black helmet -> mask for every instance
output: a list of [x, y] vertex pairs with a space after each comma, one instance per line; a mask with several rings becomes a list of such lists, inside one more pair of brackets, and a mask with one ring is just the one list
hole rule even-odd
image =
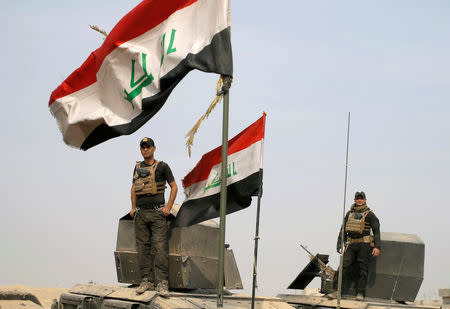
[[357, 191], [355, 194], [355, 199], [361, 198], [362, 199], [366, 199], [366, 196], [364, 192], [362, 191]]

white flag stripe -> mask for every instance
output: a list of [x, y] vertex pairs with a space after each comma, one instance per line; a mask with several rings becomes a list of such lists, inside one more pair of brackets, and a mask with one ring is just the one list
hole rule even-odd
[[262, 139], [261, 142], [260, 147], [261, 147], [260, 151], [261, 151], [260, 157], [261, 155], [260, 164], [260, 169], [263, 169], [263, 165], [264, 151], [264, 139]]

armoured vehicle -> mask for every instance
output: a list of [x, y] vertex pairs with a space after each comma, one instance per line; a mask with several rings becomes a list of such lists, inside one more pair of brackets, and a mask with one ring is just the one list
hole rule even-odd
[[[116, 251], [114, 252], [118, 281], [126, 285], [109, 286], [94, 284], [79, 284], [75, 286], [67, 293], [61, 294], [59, 301], [54, 304], [53, 309], [94, 309], [119, 308], [123, 309], [152, 308], [216, 308], [217, 298], [216, 292], [217, 284], [219, 229], [217, 223], [211, 220], [188, 227], [169, 227], [169, 276], [170, 298], [162, 298], [154, 291], [147, 291], [140, 295], [136, 295], [136, 288], [140, 281], [133, 221], [132, 216], [126, 215], [119, 220]], [[242, 283], [233, 252], [227, 244], [225, 254], [224, 286], [228, 289], [238, 290], [242, 288]], [[251, 297], [246, 295], [234, 294], [225, 289], [223, 308], [250, 308], [251, 302]], [[255, 302], [255, 308], [292, 308], [286, 300], [274, 297], [256, 297]]]
[[18, 289], [0, 289], [0, 308], [5, 309], [21, 308], [24, 309], [43, 309], [42, 305], [38, 299], [34, 294]]
[[[219, 229], [216, 222], [211, 220], [189, 227], [169, 227], [169, 276], [170, 298], [162, 298], [154, 291], [148, 291], [138, 296], [135, 291], [140, 278], [137, 260], [136, 244], [132, 219], [128, 214], [120, 219], [116, 247], [114, 254], [118, 280], [122, 285], [109, 286], [94, 284], [78, 284], [67, 293], [61, 294], [59, 301], [55, 302], [52, 309], [99, 309], [128, 308], [132, 309], [143, 308], [216, 308], [216, 300]], [[345, 308], [360, 309], [372, 307], [429, 308], [440, 308], [435, 306], [417, 306], [413, 304], [423, 279], [424, 265], [424, 243], [415, 235], [392, 233], [381, 233], [382, 256], [371, 260], [366, 301], [355, 301], [350, 295], [344, 295], [339, 307]], [[311, 255], [311, 260], [289, 286], [288, 289], [305, 289], [317, 275], [322, 278], [321, 291], [315, 295], [281, 294], [276, 297], [255, 297], [255, 308], [333, 308], [337, 306], [337, 299], [329, 299], [324, 294], [334, 287], [329, 275], [336, 273], [328, 264], [328, 255], [324, 254]], [[242, 289], [242, 283], [233, 252], [227, 244], [225, 256], [224, 286], [228, 289], [235, 290]], [[224, 308], [251, 308], [251, 296], [234, 294], [225, 289]]]
[[[342, 308], [390, 307], [416, 307], [410, 303], [414, 302], [422, 282], [424, 274], [424, 262], [425, 246], [422, 240], [416, 235], [395, 233], [381, 233], [381, 243], [382, 253], [379, 257], [372, 259], [369, 265], [369, 274], [366, 292], [366, 298], [365, 302], [354, 301], [354, 287], [348, 287], [349, 295], [344, 295], [341, 304]], [[320, 293], [325, 294], [330, 293], [337, 285], [332, 283], [337, 277], [336, 271], [324, 268], [328, 263], [329, 255], [325, 254], [310, 255], [310, 261], [289, 286], [288, 289], [305, 289], [315, 277], [321, 277], [321, 286]], [[330, 299], [323, 295], [300, 295], [284, 294], [277, 297], [285, 299], [292, 305], [297, 308], [322, 307], [336, 307], [337, 303], [336, 299]], [[329, 276], [334, 273], [334, 277]]]

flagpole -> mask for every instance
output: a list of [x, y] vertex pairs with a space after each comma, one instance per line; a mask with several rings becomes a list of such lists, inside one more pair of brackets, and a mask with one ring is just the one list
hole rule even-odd
[[341, 249], [340, 260], [338, 278], [338, 291], [337, 304], [336, 309], [340, 309], [342, 286], [342, 281], [343, 273], [342, 275], [343, 267], [343, 256], [345, 252], [344, 241], [344, 232], [345, 210], [346, 198], [347, 184], [348, 162], [349, 137], [350, 127], [350, 111], [348, 114], [347, 143], [346, 152], [346, 154], [345, 176], [344, 193], [343, 213], [341, 229], [341, 233], [340, 238], [341, 236], [340, 247]]
[[218, 277], [217, 306], [218, 307], [223, 307], [223, 298], [224, 276], [224, 261], [225, 239], [225, 232], [227, 200], [227, 170], [228, 164], [227, 160], [228, 148], [228, 131], [229, 109], [229, 89], [231, 85], [231, 76], [223, 76], [223, 84], [222, 88], [223, 96], [223, 115], [222, 138], [222, 155], [221, 178], [220, 203], [220, 222], [219, 245], [219, 254]]
[[254, 248], [254, 258], [253, 273], [252, 294], [252, 299], [251, 308], [254, 309], [255, 296], [255, 292], [257, 279], [257, 257], [258, 253], [259, 231], [260, 208], [262, 193], [262, 179], [263, 171], [261, 168], [260, 181], [260, 186], [258, 194], [257, 210], [256, 221], [255, 237], [254, 239], [255, 243]]

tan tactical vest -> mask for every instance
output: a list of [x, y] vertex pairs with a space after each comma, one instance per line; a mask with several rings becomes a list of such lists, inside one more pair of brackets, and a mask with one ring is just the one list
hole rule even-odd
[[362, 213], [352, 212], [350, 212], [345, 228], [345, 232], [363, 234], [364, 231], [370, 231], [370, 227], [369, 223], [365, 222], [366, 216], [369, 214], [370, 210], [369, 210]]
[[[162, 193], [164, 193], [165, 187], [166, 189], [165, 181], [159, 182], [155, 182], [155, 172], [160, 161], [155, 161], [153, 165], [149, 166], [141, 167], [141, 162], [137, 162], [133, 178], [134, 190], [136, 195], [153, 194], [151, 195]], [[145, 177], [139, 176], [138, 172], [138, 168], [144, 169], [149, 171], [149, 175]]]

